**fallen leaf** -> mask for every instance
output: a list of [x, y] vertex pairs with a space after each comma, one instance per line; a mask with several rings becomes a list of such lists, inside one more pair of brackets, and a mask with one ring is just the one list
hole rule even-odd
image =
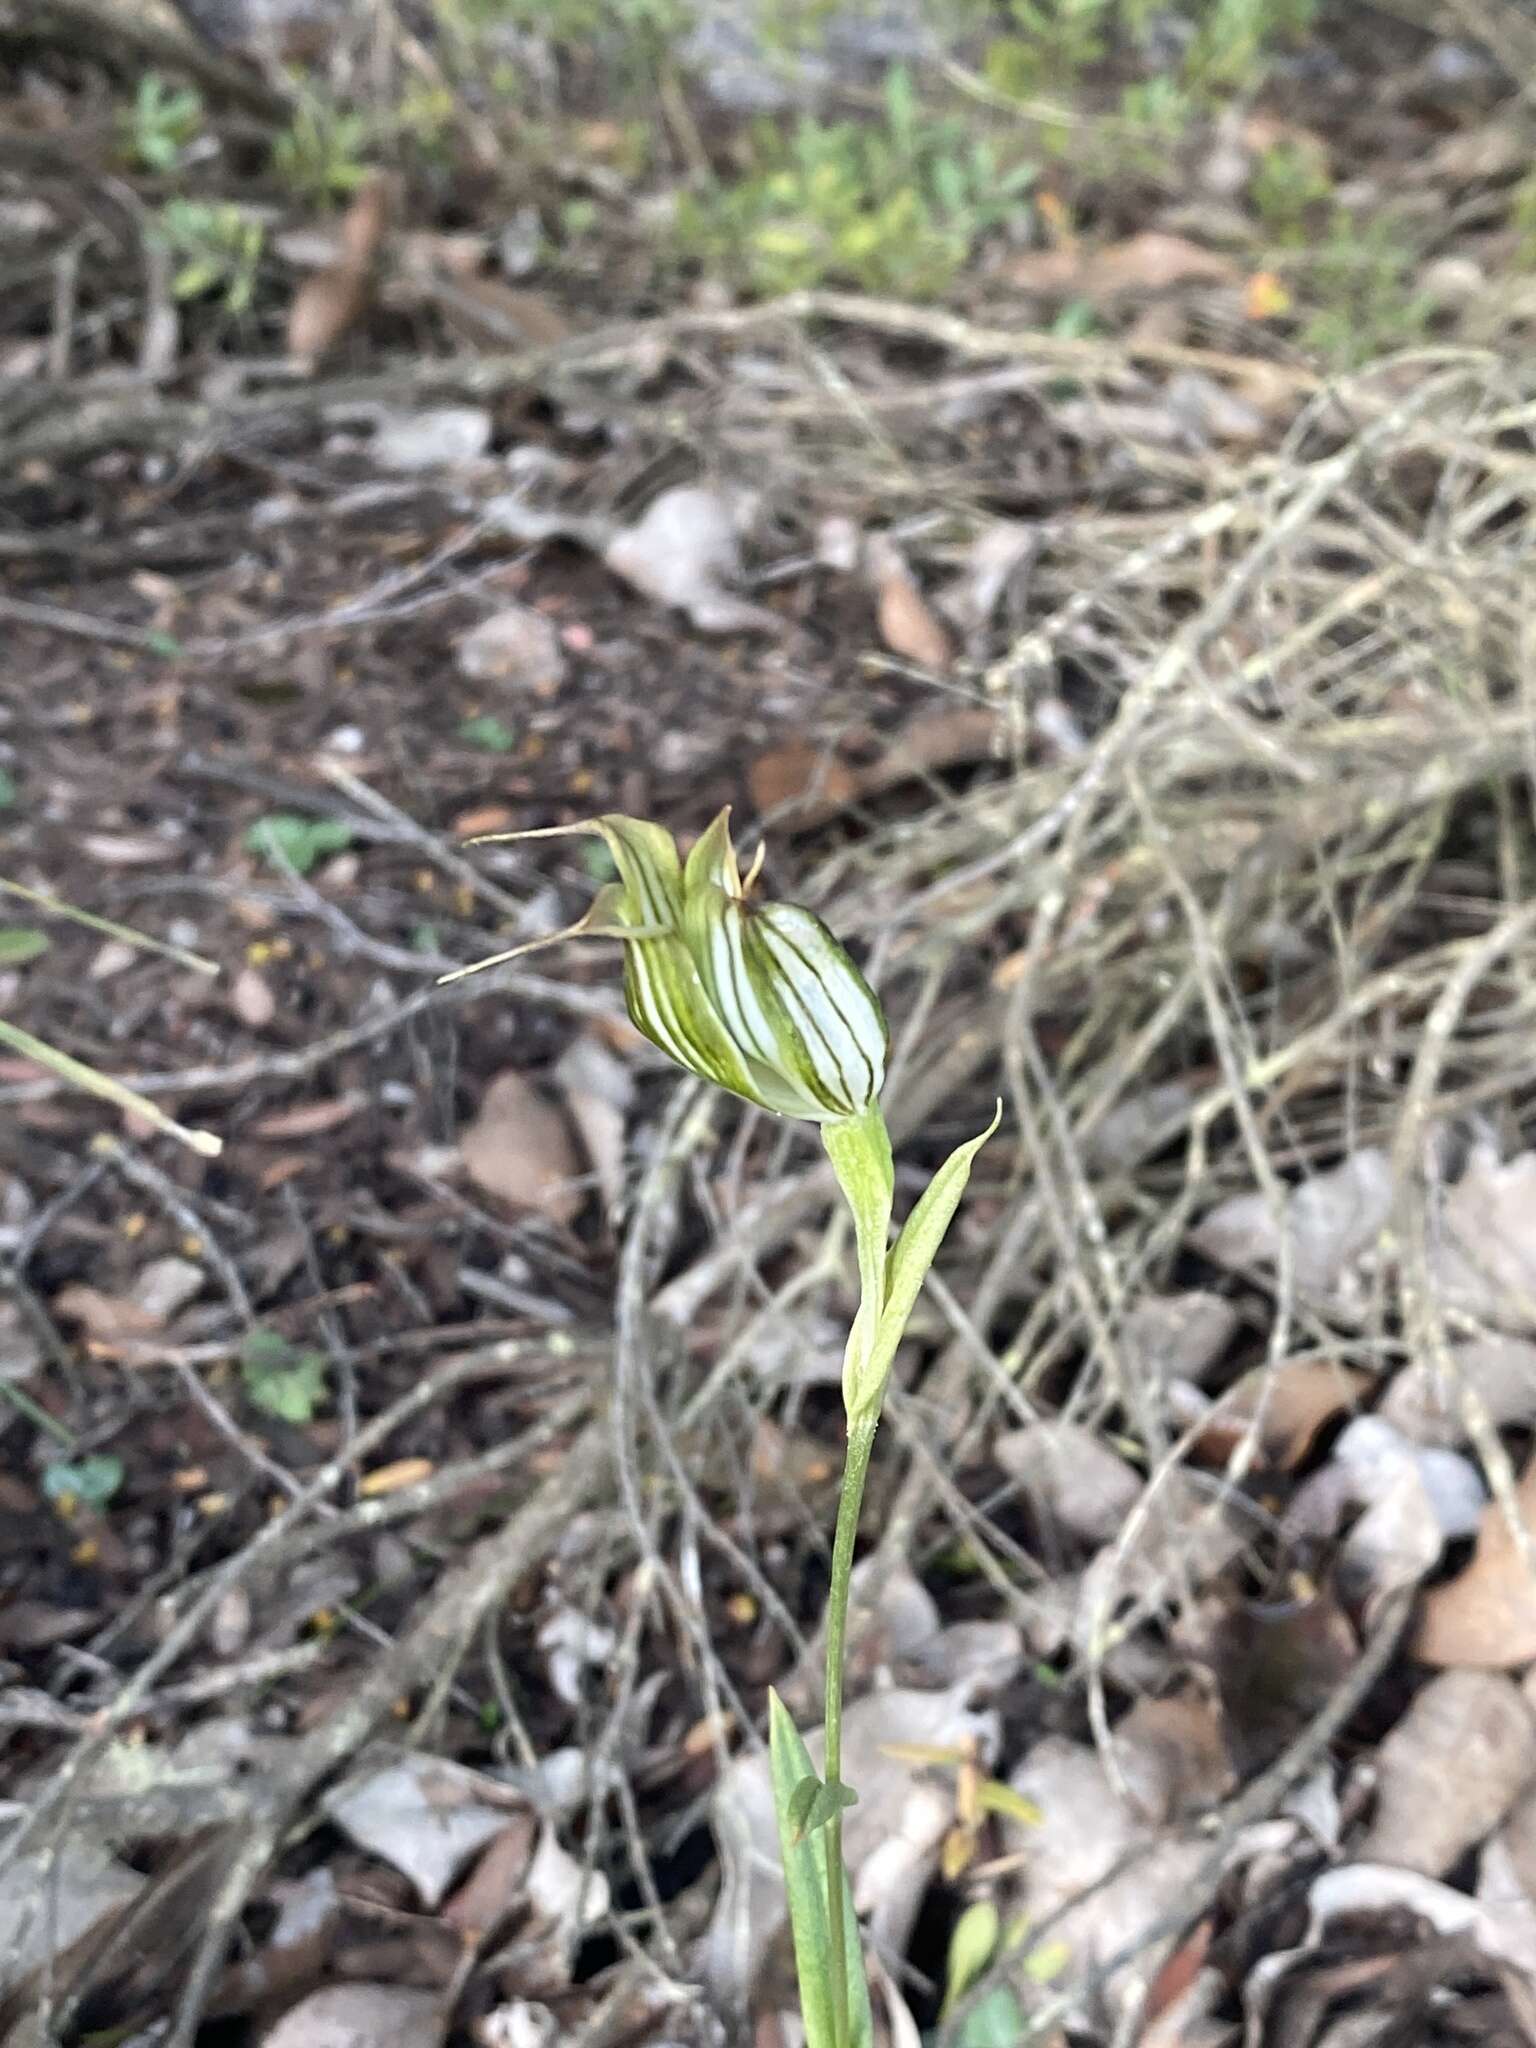
[[554, 1075], [591, 1164], [607, 1216], [616, 1218], [622, 1206], [625, 1181], [625, 1123], [635, 1095], [633, 1073], [595, 1031], [587, 1030], [574, 1037], [555, 1064]]
[[1480, 1407], [1492, 1428], [1499, 1430], [1536, 1421], [1536, 1344], [1514, 1337], [1491, 1336], [1452, 1346], [1444, 1364], [1431, 1357], [1416, 1357], [1395, 1374], [1376, 1413], [1420, 1444], [1453, 1447], [1469, 1441], [1468, 1412]]
[[994, 712], [978, 705], [965, 707], [927, 713], [907, 722], [884, 755], [857, 778], [857, 795], [865, 799], [910, 779], [992, 757], [1000, 725]]
[[1231, 259], [1176, 234], [1150, 229], [1120, 243], [1094, 249], [1077, 242], [1050, 250], [1027, 251], [1011, 259], [1003, 273], [1008, 282], [1023, 290], [1100, 302], [1131, 292], [1155, 291], [1187, 283], [1232, 283], [1237, 269]]
[[85, 1283], [69, 1283], [53, 1297], [53, 1309], [61, 1318], [81, 1324], [92, 1344], [103, 1347], [110, 1353], [113, 1349], [159, 1332], [162, 1327], [162, 1319], [129, 1297], [110, 1295]]
[[1517, 1509], [1525, 1540], [1513, 1530], [1501, 1504], [1492, 1500], [1483, 1513], [1474, 1555], [1468, 1565], [1453, 1578], [1430, 1589], [1424, 1596], [1411, 1648], [1418, 1660], [1438, 1667], [1463, 1665], [1494, 1670], [1513, 1669], [1536, 1660], [1536, 1572], [1529, 1554], [1536, 1546], [1536, 1460], [1533, 1456], [1516, 1489]]
[[322, 1803], [328, 1816], [356, 1846], [408, 1877], [427, 1909], [436, 1910], [468, 1859], [508, 1825], [508, 1815], [520, 1802], [493, 1781], [443, 1758], [408, 1752], [393, 1760], [366, 1764], [324, 1795]]
[[80, 835], [74, 844], [92, 859], [103, 865], [128, 868], [152, 865], [176, 857], [176, 847], [172, 839], [151, 833], [122, 833], [88, 832]]
[[374, 266], [392, 208], [394, 182], [386, 173], [373, 173], [359, 187], [337, 229], [337, 258], [303, 281], [290, 304], [286, 336], [289, 356], [310, 366], [331, 350], [361, 315], [372, 296]]
[[[1375, 1804], [1370, 1826], [1355, 1852], [1360, 1861], [1404, 1866], [1434, 1877], [1442, 1876], [1497, 1827], [1536, 1775], [1536, 1718], [1514, 1681], [1491, 1670], [1457, 1669], [1440, 1672], [1418, 1694], [1377, 1748]], [[1454, 1796], [1425, 1796], [1434, 1787], [1454, 1789]]]
[[358, 1495], [364, 1498], [382, 1497], [419, 1484], [431, 1476], [435, 1468], [433, 1460], [419, 1456], [399, 1459], [364, 1473], [358, 1481]]
[[230, 1006], [238, 1020], [252, 1030], [264, 1029], [275, 1017], [277, 1006], [276, 997], [270, 985], [254, 967], [246, 965], [236, 974], [229, 991]]
[[447, 2016], [440, 1993], [383, 1982], [335, 1983], [312, 1992], [287, 2011], [262, 2037], [262, 2048], [436, 2048], [446, 2030]]
[[442, 1911], [443, 1920], [472, 1939], [481, 1940], [504, 1920], [526, 1898], [526, 1883], [539, 1826], [532, 1812], [515, 1815], [490, 1842], [463, 1883], [448, 1900]]
[[1478, 1525], [1485, 1494], [1477, 1469], [1458, 1453], [1417, 1445], [1375, 1414], [1355, 1417], [1340, 1434], [1328, 1463], [1303, 1481], [1287, 1509], [1284, 1526], [1290, 1539], [1331, 1540], [1350, 1511], [1364, 1509], [1339, 1548], [1337, 1566], [1342, 1584], [1377, 1598], [1391, 1589], [1415, 1584], [1438, 1560], [1447, 1542], [1472, 1533]]
[[516, 1210], [533, 1211], [560, 1225], [570, 1223], [583, 1207], [587, 1193], [578, 1183], [580, 1166], [567, 1120], [520, 1072], [508, 1068], [488, 1084], [475, 1117], [459, 1136], [459, 1157], [477, 1187]]
[[1245, 1778], [1268, 1767], [1329, 1702], [1359, 1658], [1358, 1635], [1331, 1589], [1311, 1598], [1280, 1603], [1230, 1599], [1219, 1601], [1210, 1624], [1208, 1658], [1215, 1675], [1230, 1753]]
[[326, 1134], [350, 1120], [362, 1105], [359, 1097], [349, 1096], [300, 1104], [289, 1109], [275, 1112], [256, 1120], [249, 1128], [250, 1135], [263, 1140], [285, 1140]]
[[396, 473], [419, 473], [472, 461], [483, 455], [490, 444], [492, 425], [490, 414], [481, 407], [455, 406], [416, 411], [382, 412], [376, 421], [371, 453], [376, 465]]
[[569, 338], [572, 326], [557, 306], [544, 294], [524, 288], [517, 288], [487, 276], [444, 274], [430, 280], [426, 291], [448, 324], [465, 341], [476, 348], [551, 347]]
[[559, 1699], [576, 1710], [581, 1708], [585, 1699], [584, 1670], [604, 1667], [613, 1655], [617, 1641], [614, 1631], [568, 1603], [556, 1607], [539, 1626], [536, 1641], [546, 1656], [550, 1687]]
[[337, 345], [364, 312], [371, 294], [370, 271], [344, 262], [324, 268], [303, 280], [290, 303], [286, 329], [286, 346], [290, 359], [311, 368]]
[[946, 672], [954, 655], [948, 634], [926, 602], [901, 551], [886, 535], [870, 536], [865, 549], [865, 565], [876, 591], [878, 633], [886, 647], [901, 657], [933, 672]]
[[1493, 1146], [1483, 1143], [1473, 1149], [1460, 1178], [1446, 1194], [1430, 1242], [1430, 1268], [1443, 1305], [1507, 1328], [1536, 1329], [1536, 1151], [1528, 1151], [1502, 1162]]
[[1221, 1365], [1239, 1327], [1239, 1311], [1228, 1298], [1203, 1290], [1191, 1290], [1172, 1295], [1143, 1295], [1130, 1306], [1117, 1336], [1117, 1347], [1128, 1374], [1158, 1386], [1175, 1377], [1198, 1382], [1214, 1368]]
[[514, 814], [506, 805], [490, 804], [460, 814], [453, 819], [451, 828], [455, 838], [468, 839], [510, 829], [514, 823]]
[[1332, 1307], [1345, 1308], [1363, 1296], [1362, 1263], [1377, 1241], [1390, 1215], [1393, 1194], [1390, 1161], [1380, 1148], [1366, 1147], [1288, 1191], [1280, 1215], [1265, 1194], [1254, 1192], [1231, 1197], [1206, 1214], [1190, 1235], [1195, 1248], [1221, 1265], [1241, 1270], [1276, 1267], [1282, 1242], [1288, 1240], [1292, 1275], [1298, 1291], [1327, 1301]]
[[129, 1905], [142, 1891], [147, 1880], [110, 1853], [106, 1845], [72, 1834], [44, 1849], [9, 1859], [0, 1873], [0, 1992], [19, 1983], [40, 1966], [61, 1955], [108, 1918]]
[[557, 1933], [569, 1954], [582, 1930], [605, 1917], [609, 1909], [610, 1889], [605, 1876], [588, 1868], [563, 1849], [552, 1827], [546, 1825], [540, 1832], [538, 1843], [527, 1869], [525, 1884], [529, 1906], [536, 1919]]
[[1038, 528], [1019, 521], [997, 520], [985, 525], [970, 544], [965, 567], [938, 597], [939, 609], [967, 637], [981, 633], [990, 623], [1005, 592], [1022, 581], [1039, 554], [1042, 540]]
[[791, 740], [755, 758], [748, 772], [749, 791], [756, 810], [764, 816], [792, 807], [798, 813], [810, 813], [798, 821], [809, 824], [812, 818], [828, 817], [854, 800], [858, 786], [853, 771], [836, 756], [806, 740]]
[[1208, 1427], [1193, 1446], [1193, 1454], [1202, 1461], [1224, 1463], [1248, 1431], [1256, 1432], [1260, 1465], [1273, 1470], [1292, 1471], [1305, 1459], [1322, 1427], [1358, 1406], [1374, 1382], [1369, 1374], [1328, 1359], [1294, 1358], [1251, 1370], [1222, 1400]]
[[705, 486], [680, 486], [661, 493], [636, 522], [614, 534], [602, 551], [608, 568], [654, 602], [683, 611], [702, 632], [779, 632], [781, 624], [777, 614], [737, 597], [729, 588], [744, 573], [738, 531], [748, 505], [744, 497]]
[[1145, 1484], [1143, 1476], [1117, 1456], [1095, 1432], [1068, 1420], [1038, 1420], [999, 1437], [992, 1452], [998, 1465], [1018, 1483], [1040, 1516], [1086, 1543], [1097, 1545], [1114, 1539]]
[[566, 674], [566, 658], [557, 629], [546, 617], [528, 607], [513, 606], [494, 613], [455, 641], [455, 654], [461, 674], [474, 682], [506, 684], [540, 693], [550, 693], [557, 689]]
[[163, 1327], [202, 1290], [206, 1277], [204, 1269], [193, 1261], [176, 1255], [168, 1255], [150, 1262], [136, 1275], [129, 1292], [136, 1306]]

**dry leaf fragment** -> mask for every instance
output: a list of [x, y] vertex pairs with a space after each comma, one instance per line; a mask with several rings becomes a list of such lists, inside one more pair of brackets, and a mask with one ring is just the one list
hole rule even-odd
[[109, 1356], [117, 1348], [156, 1333], [162, 1328], [162, 1319], [129, 1297], [110, 1295], [85, 1283], [69, 1283], [53, 1297], [53, 1308], [61, 1318], [81, 1323], [92, 1346], [100, 1346]]
[[202, 1267], [190, 1260], [176, 1255], [168, 1255], [152, 1261], [136, 1275], [130, 1290], [132, 1300], [145, 1314], [154, 1318], [161, 1328], [201, 1291], [206, 1277]]
[[369, 272], [341, 262], [317, 272], [304, 280], [294, 295], [288, 314], [286, 341], [288, 354], [295, 362], [311, 367], [337, 344], [362, 315], [370, 294]]
[[12, 1987], [41, 1965], [61, 1955], [110, 1916], [125, 1908], [143, 1889], [147, 1880], [115, 1857], [101, 1844], [73, 1834], [47, 1848], [9, 1860], [0, 1876], [0, 1992]]
[[1372, 1384], [1369, 1374], [1328, 1359], [1295, 1358], [1256, 1368], [1244, 1377], [1222, 1402], [1198, 1448], [1218, 1462], [1224, 1461], [1238, 1440], [1251, 1429], [1257, 1433], [1260, 1462], [1271, 1469], [1290, 1472], [1304, 1460], [1321, 1428], [1357, 1405]]
[[425, 410], [382, 413], [377, 420], [371, 450], [376, 465], [396, 473], [418, 473], [477, 460], [489, 446], [492, 424], [489, 413], [480, 407], [450, 406]]
[[229, 991], [230, 1006], [235, 1015], [248, 1029], [261, 1030], [271, 1023], [277, 1011], [277, 999], [269, 983], [254, 967], [246, 965], [236, 974]]
[[553, 622], [527, 606], [509, 606], [491, 615], [455, 641], [455, 652], [460, 672], [472, 681], [507, 684], [537, 692], [552, 692], [564, 680], [567, 658]]
[[361, 1105], [359, 1097], [349, 1095], [344, 1097], [298, 1104], [287, 1110], [277, 1111], [256, 1120], [250, 1127], [250, 1135], [263, 1140], [283, 1140], [322, 1135], [338, 1128], [356, 1114]]
[[288, 2010], [262, 2038], [262, 2048], [435, 2048], [442, 2038], [447, 2018], [440, 1993], [383, 1982], [335, 1983], [312, 1992]]
[[1491, 1501], [1483, 1512], [1474, 1557], [1461, 1573], [1425, 1594], [1412, 1644], [1413, 1654], [1425, 1663], [1438, 1666], [1462, 1665], [1495, 1670], [1519, 1668], [1536, 1658], [1536, 1459], [1532, 1457], [1515, 1491], [1523, 1537], [1514, 1531], [1499, 1501]]
[[557, 1061], [554, 1071], [568, 1110], [590, 1160], [606, 1212], [612, 1220], [620, 1211], [624, 1191], [626, 1118], [634, 1097], [634, 1080], [630, 1069], [593, 1030], [586, 1030], [573, 1039]]
[[1515, 1682], [1490, 1670], [1457, 1669], [1442, 1672], [1426, 1685], [1378, 1747], [1376, 1800], [1371, 1826], [1356, 1852], [1362, 1861], [1404, 1866], [1438, 1878], [1497, 1827], [1536, 1775], [1536, 1719]]
[[322, 1803], [329, 1818], [361, 1849], [387, 1863], [410, 1880], [428, 1909], [436, 1909], [467, 1860], [508, 1825], [508, 1810], [518, 1804], [503, 1787], [466, 1768], [427, 1754], [407, 1753], [395, 1759], [366, 1764], [324, 1795]]
[[865, 549], [865, 568], [876, 589], [877, 622], [881, 640], [892, 652], [924, 668], [941, 673], [948, 669], [954, 654], [948, 634], [926, 602], [900, 549], [885, 535], [870, 536]]
[[1127, 293], [1156, 291], [1184, 283], [1233, 283], [1237, 273], [1233, 261], [1180, 235], [1150, 229], [1120, 243], [1093, 250], [1075, 242], [1053, 249], [1026, 252], [1012, 259], [1004, 271], [1009, 282], [1024, 290], [1055, 296], [1071, 296], [1099, 302]]
[[[798, 816], [805, 812], [816, 818], [825, 818], [854, 800], [858, 785], [852, 770], [834, 755], [805, 740], [792, 740], [761, 755], [752, 764], [748, 773], [749, 792], [755, 807], [763, 816], [793, 805]], [[808, 824], [812, 818], [801, 815], [800, 822]]]
[[459, 1156], [475, 1185], [514, 1209], [537, 1212], [557, 1224], [571, 1223], [587, 1199], [577, 1180], [581, 1171], [567, 1119], [519, 1071], [508, 1069], [496, 1076], [487, 1087], [475, 1117], [459, 1137]]
[[1057, 1419], [1037, 1421], [1001, 1436], [993, 1448], [997, 1464], [1020, 1484], [1040, 1515], [1088, 1543], [1099, 1544], [1113, 1540], [1142, 1490], [1144, 1478], [1114, 1453], [1100, 1436], [1076, 1423]]
[[1231, 1197], [1206, 1214], [1190, 1236], [1196, 1248], [1221, 1265], [1239, 1269], [1278, 1266], [1281, 1242], [1288, 1239], [1292, 1274], [1298, 1290], [1346, 1309], [1363, 1291], [1360, 1263], [1375, 1244], [1390, 1215], [1393, 1192], [1389, 1157], [1380, 1148], [1366, 1147], [1288, 1191], [1281, 1214], [1260, 1191]]
[[1480, 1408], [1495, 1431], [1536, 1420], [1536, 1344], [1516, 1337], [1489, 1336], [1451, 1347], [1444, 1364], [1432, 1357], [1415, 1357], [1395, 1375], [1376, 1413], [1420, 1444], [1453, 1447], [1469, 1441], [1468, 1414]]
[[753, 509], [751, 496], [700, 486], [681, 486], [661, 493], [634, 524], [612, 535], [602, 553], [608, 567], [648, 598], [684, 612], [701, 631], [719, 633], [746, 631], [778, 632], [781, 623], [777, 615], [736, 596], [729, 587], [743, 575], [739, 533]]
[[996, 713], [982, 706], [968, 706], [927, 713], [907, 722], [888, 751], [858, 777], [857, 795], [865, 799], [907, 780], [991, 757], [999, 728]]
[[1443, 1304], [1505, 1328], [1536, 1329], [1536, 1151], [1528, 1151], [1502, 1162], [1490, 1143], [1475, 1146], [1461, 1176], [1445, 1196], [1430, 1252], [1430, 1267]]
[[477, 1940], [496, 1927], [522, 1901], [539, 1825], [532, 1812], [513, 1816], [479, 1857], [472, 1871], [443, 1907], [442, 1917], [448, 1924]]

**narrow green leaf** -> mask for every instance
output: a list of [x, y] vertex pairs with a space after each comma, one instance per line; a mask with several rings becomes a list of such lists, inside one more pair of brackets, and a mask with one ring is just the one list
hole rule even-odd
[[34, 928], [14, 927], [0, 927], [0, 967], [19, 966], [35, 960], [49, 949], [50, 942], [46, 934]]
[[1027, 1826], [1036, 1826], [1042, 1824], [1043, 1816], [1037, 1805], [1003, 1781], [987, 1778], [978, 1788], [978, 1803], [983, 1811], [1002, 1815]]
[[807, 1822], [821, 1785], [820, 1779], [813, 1774], [800, 1780], [795, 1786], [790, 1796], [785, 1809], [789, 1824], [796, 1840], [801, 1840], [807, 1832]]
[[845, 1362], [845, 1386], [862, 1379], [863, 1361], [875, 1337], [885, 1300], [887, 1251], [894, 1193], [894, 1173], [889, 1135], [879, 1104], [874, 1102], [860, 1116], [822, 1125], [823, 1143], [854, 1220], [860, 1275], [861, 1302], [848, 1341]]
[[1000, 1916], [995, 1902], [990, 1897], [974, 1900], [960, 1915], [952, 1931], [948, 1948], [942, 2016], [947, 2018], [956, 2004], [979, 1978], [997, 1948], [1001, 1930]]
[[[813, 1762], [788, 1712], [776, 1692], [769, 1691], [770, 1763], [807, 2048], [837, 2048], [827, 1897], [827, 1880], [830, 1839], [824, 1828], [802, 1838], [795, 1836], [789, 1817], [790, 1802], [807, 1778], [816, 1779]], [[849, 1995], [850, 2036], [847, 2048], [872, 2048], [873, 2026], [857, 1920], [846, 1872], [843, 1876], [845, 1955]]]
[[844, 1389], [850, 1416], [879, 1406], [887, 1375], [923, 1282], [931, 1268], [967, 1184], [975, 1156], [1001, 1123], [1001, 1101], [985, 1131], [956, 1149], [933, 1178], [909, 1216], [890, 1255], [885, 1282], [884, 1306], [867, 1357], [862, 1363], [856, 1384]]

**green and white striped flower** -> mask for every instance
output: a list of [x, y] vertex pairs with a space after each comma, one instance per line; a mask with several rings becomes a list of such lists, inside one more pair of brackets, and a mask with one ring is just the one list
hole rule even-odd
[[889, 1037], [880, 1003], [847, 953], [817, 917], [794, 904], [751, 901], [756, 863], [743, 880], [729, 833], [729, 812], [722, 810], [683, 861], [669, 832], [650, 821], [610, 813], [554, 833], [595, 833], [607, 844], [618, 872], [570, 933], [617, 937], [625, 943], [625, 1003], [634, 1025], [680, 1066], [768, 1110], [826, 1125], [860, 1117], [875, 1104], [885, 1077]]

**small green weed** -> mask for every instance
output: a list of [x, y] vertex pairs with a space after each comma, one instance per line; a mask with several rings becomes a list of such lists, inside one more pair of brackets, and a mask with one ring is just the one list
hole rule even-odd
[[1264, 150], [1256, 160], [1249, 183], [1249, 198], [1268, 236], [1281, 247], [1304, 247], [1315, 231], [1320, 210], [1330, 201], [1334, 186], [1319, 152], [1297, 143], [1281, 141]]
[[13, 967], [29, 963], [48, 951], [50, 942], [46, 934], [34, 928], [12, 927], [0, 927], [0, 968]]
[[298, 1350], [276, 1331], [260, 1328], [251, 1332], [242, 1344], [239, 1357], [243, 1385], [252, 1404], [267, 1414], [294, 1424], [308, 1423], [327, 1396], [327, 1372], [324, 1354], [314, 1350]]
[[260, 855], [275, 867], [307, 875], [325, 854], [343, 850], [352, 843], [352, 829], [344, 820], [331, 818], [312, 818], [290, 813], [271, 813], [257, 820], [246, 832], [244, 844], [248, 850]]
[[78, 1507], [97, 1511], [107, 1506], [123, 1484], [125, 1470], [122, 1460], [113, 1454], [93, 1454], [74, 1461], [55, 1461], [46, 1466], [42, 1475], [42, 1491], [66, 1516]]
[[227, 313], [236, 317], [250, 308], [264, 244], [264, 227], [236, 204], [178, 199], [167, 200], [159, 216], [159, 229], [179, 263], [171, 282], [175, 298], [183, 300], [217, 295]]
[[1359, 219], [1337, 209], [1327, 235], [1302, 273], [1305, 302], [1313, 308], [1301, 331], [1300, 342], [1333, 368], [1348, 369], [1421, 339], [1433, 309], [1433, 301], [1416, 288], [1419, 254], [1405, 238], [1399, 224], [1386, 217]]
[[190, 86], [172, 88], [159, 74], [150, 70], [141, 76], [132, 107], [122, 117], [123, 140], [134, 167], [159, 175], [177, 170], [204, 125], [204, 108], [200, 94]]
[[312, 93], [303, 98], [288, 129], [278, 136], [272, 150], [272, 170], [293, 198], [321, 207], [350, 195], [364, 182], [370, 168], [364, 159], [369, 140], [369, 125], [364, 115], [336, 108]]
[[503, 720], [494, 714], [484, 714], [464, 720], [458, 730], [458, 736], [465, 743], [480, 750], [500, 754], [511, 752], [517, 744], [517, 735]]
[[686, 257], [733, 273], [752, 290], [769, 294], [832, 281], [920, 296], [941, 292], [988, 231], [1015, 217], [1036, 173], [1034, 164], [1007, 156], [963, 119], [932, 114], [919, 103], [909, 73], [897, 66], [888, 74], [881, 121], [824, 123], [805, 116], [786, 134], [778, 125], [761, 123], [754, 135], [755, 168], [739, 180], [683, 197], [675, 224], [679, 250]]

